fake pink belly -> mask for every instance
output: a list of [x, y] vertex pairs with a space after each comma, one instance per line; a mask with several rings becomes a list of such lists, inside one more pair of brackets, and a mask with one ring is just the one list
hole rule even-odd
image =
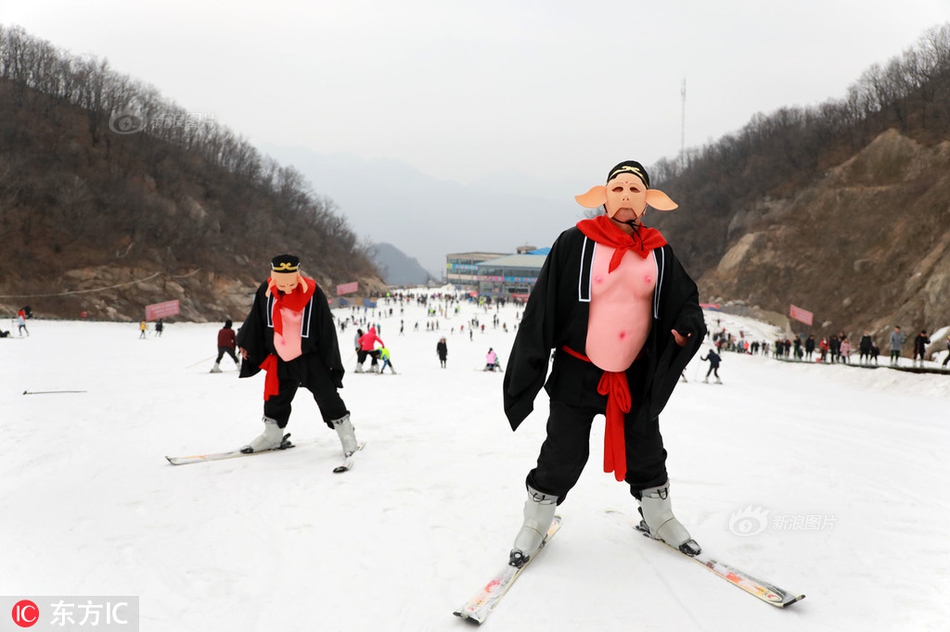
[[606, 371], [624, 371], [630, 366], [640, 353], [648, 337], [652, 321], [652, 304], [657, 274], [656, 262], [652, 253], [645, 258], [629, 251], [624, 255], [619, 266], [608, 274], [608, 266], [614, 251], [611, 247], [597, 244], [593, 260], [591, 299], [586, 347], [587, 355], [596, 366]]

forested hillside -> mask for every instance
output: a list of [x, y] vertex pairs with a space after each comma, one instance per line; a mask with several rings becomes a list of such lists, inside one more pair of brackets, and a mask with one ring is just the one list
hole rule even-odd
[[243, 317], [252, 291], [266, 274], [271, 256], [289, 251], [300, 255], [306, 271], [326, 287], [359, 279], [363, 288], [381, 288], [378, 271], [368, 255], [370, 244], [359, 241], [331, 200], [312, 191], [300, 173], [263, 156], [245, 140], [210, 117], [190, 112], [165, 99], [153, 87], [110, 70], [107, 61], [73, 56], [18, 29], [0, 27], [0, 238], [4, 256], [0, 258], [0, 311], [8, 312], [29, 303], [39, 315], [76, 317], [84, 310], [91, 318], [140, 319], [145, 304], [180, 298], [184, 317], [197, 320]]
[[910, 331], [950, 324], [950, 160], [950, 24], [930, 29], [900, 56], [865, 71], [843, 98], [808, 107], [790, 107], [754, 116], [744, 128], [676, 159], [654, 164], [655, 182], [681, 205], [675, 213], [651, 213], [649, 222], [664, 230], [693, 276], [699, 279], [704, 300], [716, 301], [738, 300], [785, 314], [791, 302], [816, 313], [815, 331], [860, 333], [859, 329], [886, 330], [898, 323]]

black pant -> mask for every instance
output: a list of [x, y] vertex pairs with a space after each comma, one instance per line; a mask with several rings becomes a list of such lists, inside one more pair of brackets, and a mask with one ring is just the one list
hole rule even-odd
[[357, 357], [357, 361], [360, 366], [362, 366], [367, 356], [371, 357], [371, 366], [378, 366], [379, 351], [375, 350], [368, 351], [362, 350], [358, 350]]
[[[590, 433], [594, 417], [604, 412], [602, 408], [570, 405], [552, 400], [550, 404], [550, 413], [547, 423], [547, 436], [541, 448], [536, 467], [527, 475], [527, 484], [538, 491], [557, 496], [559, 505], [579, 479], [589, 457], [590, 449]], [[664, 448], [657, 418], [638, 424], [632, 423], [632, 415], [628, 414], [625, 427], [626, 460], [627, 470], [625, 481], [630, 485], [632, 493], [661, 485], [668, 479], [665, 463], [667, 454]], [[630, 413], [636, 412], [635, 404]]]
[[229, 347], [218, 347], [218, 355], [215, 364], [219, 363], [225, 354], [228, 354], [233, 359], [235, 363], [238, 363], [238, 360], [233, 349]]
[[278, 360], [279, 394], [273, 395], [264, 402], [264, 415], [275, 420], [280, 428], [286, 427], [291, 413], [291, 405], [298, 388], [302, 386], [309, 390], [319, 408], [323, 420], [329, 428], [334, 428], [332, 421], [343, 418], [349, 413], [333, 382], [328, 369], [318, 359], [307, 356], [302, 356], [290, 362]]

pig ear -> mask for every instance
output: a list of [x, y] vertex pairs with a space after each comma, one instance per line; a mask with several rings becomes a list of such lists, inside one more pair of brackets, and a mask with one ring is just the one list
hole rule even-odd
[[660, 190], [656, 189], [648, 189], [646, 193], [646, 201], [649, 206], [661, 211], [670, 211], [675, 209], [679, 206], [669, 198], [669, 196]]
[[587, 193], [581, 195], [575, 196], [575, 200], [582, 206], [586, 208], [596, 208], [606, 203], [606, 187], [602, 185], [591, 188]]

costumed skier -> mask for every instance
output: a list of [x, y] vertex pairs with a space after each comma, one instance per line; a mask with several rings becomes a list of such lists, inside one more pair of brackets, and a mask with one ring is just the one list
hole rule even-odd
[[[651, 534], [687, 554], [696, 555], [701, 549], [672, 513], [666, 457], [657, 420], [681, 374], [702, 343], [706, 329], [696, 287], [659, 232], [640, 223], [647, 206], [670, 211], [678, 206], [662, 191], [649, 188], [649, 176], [640, 163], [628, 160], [610, 170], [606, 184], [575, 198], [585, 208], [605, 207], [605, 214], [581, 221], [560, 235], [550, 250], [524, 312], [504, 378], [504, 407], [513, 431], [532, 412], [535, 397], [543, 386], [551, 398], [546, 437], [535, 468], [528, 473], [523, 525], [516, 537], [509, 557], [512, 566], [522, 566], [540, 547], [558, 506], [576, 483], [589, 457], [589, 438], [594, 415], [606, 415], [604, 469], [628, 484], [639, 505], [645, 526]], [[552, 373], [544, 384], [551, 349], [555, 350]]]
[[236, 338], [242, 357], [240, 378], [256, 375], [261, 369], [266, 370], [263, 413], [264, 432], [241, 450], [247, 453], [276, 449], [281, 447], [291, 411], [291, 404], [298, 388], [302, 386], [311, 391], [326, 425], [337, 432], [345, 455], [349, 456], [359, 448], [348, 410], [336, 389], [342, 388], [343, 369], [336, 334], [326, 296], [313, 279], [300, 275], [298, 256], [283, 254], [272, 259], [270, 276], [257, 290], [251, 310]]

